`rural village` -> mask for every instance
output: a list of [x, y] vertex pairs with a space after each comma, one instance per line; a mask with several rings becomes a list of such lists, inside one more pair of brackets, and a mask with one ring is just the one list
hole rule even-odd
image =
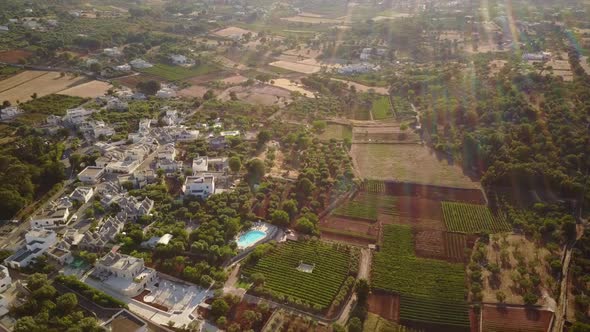
[[590, 150], [590, 5], [584, 0], [538, 6], [531, 1], [483, 2], [295, 0], [285, 1], [257, 0], [89, 0], [4, 0], [0, 8], [0, 331], [32, 332], [51, 331], [139, 331], [498, 332], [590, 331], [590, 233], [588, 226]]

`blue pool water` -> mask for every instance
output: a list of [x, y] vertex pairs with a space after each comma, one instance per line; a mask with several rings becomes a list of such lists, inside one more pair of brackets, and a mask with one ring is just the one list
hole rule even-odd
[[256, 230], [251, 230], [239, 236], [237, 243], [239, 248], [245, 248], [251, 246], [265, 237], [266, 237], [266, 233], [262, 231]]

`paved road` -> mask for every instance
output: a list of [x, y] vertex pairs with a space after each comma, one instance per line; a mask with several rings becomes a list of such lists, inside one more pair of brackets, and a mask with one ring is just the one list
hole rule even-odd
[[[370, 250], [366, 248], [361, 249], [361, 253], [359, 265], [359, 269], [357, 279], [365, 279], [368, 281], [370, 276], [371, 256]], [[346, 304], [340, 315], [337, 320], [337, 323], [343, 326], [345, 326], [349, 318], [351, 312], [353, 308], [356, 303], [357, 298], [356, 293], [353, 293], [349, 300]]]

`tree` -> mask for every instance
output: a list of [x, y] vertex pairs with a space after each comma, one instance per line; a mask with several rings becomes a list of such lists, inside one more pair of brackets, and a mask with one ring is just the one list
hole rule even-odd
[[500, 291], [496, 292], [496, 298], [499, 303], [504, 303], [505, 299], [506, 301], [506, 296], [504, 292]]
[[16, 332], [39, 332], [42, 330], [31, 316], [26, 316], [17, 320], [13, 331]]
[[233, 101], [237, 101], [238, 99], [237, 95], [235, 91], [231, 91], [229, 95], [231, 100]]
[[276, 210], [272, 212], [270, 217], [273, 224], [279, 226], [284, 227], [288, 226], [290, 218], [289, 217], [288, 213], [282, 210]]
[[370, 289], [369, 283], [368, 283], [366, 279], [359, 279], [357, 282], [356, 286], [356, 290], [357, 298], [358, 303], [362, 304], [366, 303], [367, 300], [369, 295]]
[[316, 120], [315, 122], [314, 120], [312, 124], [314, 131], [320, 133], [326, 130], [327, 126], [327, 125], [326, 121], [320, 120]]
[[304, 177], [299, 180], [297, 184], [297, 192], [301, 194], [304, 197], [308, 197], [312, 193], [315, 188], [315, 186], [309, 179]]
[[35, 273], [31, 275], [30, 275], [27, 280], [27, 287], [32, 291], [39, 289], [44, 286], [50, 284], [48, 283], [47, 274]]
[[239, 157], [235, 156], [233, 157], [231, 157], [228, 162], [229, 163], [229, 167], [232, 172], [237, 173], [240, 171], [242, 164], [241, 166], [241, 161]]
[[230, 308], [227, 302], [222, 298], [219, 298], [214, 300], [211, 306], [211, 313], [214, 317], [219, 318], [217, 317], [225, 316], [228, 312]]
[[258, 133], [257, 138], [257, 144], [258, 148], [260, 148], [266, 144], [271, 138], [271, 133], [265, 130], [262, 130]]
[[523, 300], [525, 304], [531, 306], [536, 304], [538, 300], [538, 296], [533, 293], [529, 292], [528, 292], [523, 296]]
[[282, 209], [288, 213], [291, 218], [293, 218], [297, 213], [298, 212], [297, 201], [296, 201], [292, 199], [285, 201], [282, 206]]
[[102, 66], [97, 62], [93, 62], [89, 67], [89, 68], [93, 73], [98, 74], [101, 72], [102, 68]]
[[213, 90], [209, 89], [210, 90], [207, 90], [203, 96], [203, 99], [206, 100], [211, 100], [215, 98], [215, 94]]
[[350, 319], [348, 323], [348, 332], [362, 332], [362, 324], [361, 320], [357, 317], [354, 317]]
[[58, 297], [56, 303], [57, 301], [57, 309], [61, 312], [70, 312], [74, 310], [77, 306], [78, 305], [78, 301], [76, 295], [72, 293], [67, 293]]
[[306, 234], [313, 235], [317, 233], [316, 226], [316, 225], [304, 217], [297, 219], [295, 228], [300, 232]]
[[158, 81], [152, 80], [150, 80], [146, 82], [147, 81], [140, 82], [138, 83], [137, 88], [138, 90], [146, 95], [154, 95], [161, 89], [161, 85]]
[[38, 94], [36, 92], [31, 95], [31, 99], [35, 100], [36, 98], [37, 100]]
[[248, 180], [252, 183], [258, 183], [265, 174], [265, 166], [263, 161], [257, 158], [252, 158], [246, 165], [246, 167], [248, 172], [247, 176]]
[[575, 240], [577, 232], [576, 228], [576, 224], [572, 216], [567, 216], [562, 219], [561, 230], [563, 234], [564, 239], [567, 241], [571, 241]]

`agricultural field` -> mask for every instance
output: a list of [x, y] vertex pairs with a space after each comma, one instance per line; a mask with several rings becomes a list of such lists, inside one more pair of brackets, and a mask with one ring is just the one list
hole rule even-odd
[[321, 67], [317, 65], [307, 64], [299, 62], [293, 62], [289, 61], [279, 60], [268, 64], [272, 66], [291, 71], [306, 74], [311, 74], [319, 72], [321, 69]]
[[411, 105], [407, 100], [397, 97], [393, 97], [393, 110], [396, 117], [397, 118], [402, 120], [409, 119], [413, 119], [416, 114], [416, 112], [412, 109]]
[[363, 332], [423, 332], [423, 330], [412, 329], [398, 324], [394, 323], [387, 319], [385, 319], [376, 314], [369, 312], [365, 321], [363, 325]]
[[[349, 275], [352, 256], [349, 247], [329, 244], [318, 241], [311, 241], [307, 242], [289, 242], [279, 245], [263, 257], [253, 266], [246, 267], [243, 271], [245, 275], [250, 276], [255, 273], [262, 273], [265, 277], [263, 288], [260, 292], [280, 301], [284, 301], [309, 307], [319, 311], [323, 311], [329, 308], [345, 281]], [[297, 268], [302, 263], [314, 266], [312, 273], [299, 271]]]
[[108, 83], [101, 81], [94, 80], [89, 82], [81, 84], [71, 88], [61, 91], [60, 94], [65, 95], [86, 98], [93, 98], [105, 95], [110, 88], [113, 86]]
[[384, 96], [374, 100], [372, 105], [371, 110], [373, 117], [374, 120], [380, 120], [390, 118], [393, 116], [390, 105], [389, 98], [385, 96]]
[[360, 220], [356, 220], [343, 217], [331, 216], [324, 219], [319, 224], [322, 238], [334, 241], [343, 242], [361, 245], [376, 243], [379, 232], [379, 225], [373, 222]]
[[338, 216], [347, 217], [353, 219], [367, 220], [372, 222], [377, 221], [378, 213], [389, 214], [394, 214], [394, 210], [396, 201], [395, 197], [361, 192], [356, 195], [353, 199], [346, 202], [334, 210], [333, 214]]
[[8, 63], [13, 64], [18, 64], [19, 62], [27, 59], [33, 55], [33, 53], [28, 51], [22, 50], [11, 50], [9, 51], [4, 51], [0, 52], [0, 62]]
[[509, 307], [498, 307], [490, 305], [484, 305], [482, 309], [482, 331], [491, 332], [543, 332], [548, 331], [553, 314], [551, 311]]
[[377, 142], [386, 143], [395, 143], [399, 142], [408, 143], [420, 143], [421, 139], [419, 135], [407, 128], [403, 130], [399, 124], [388, 124], [387, 125], [371, 126], [355, 126], [353, 129], [353, 143], [373, 143]]
[[369, 296], [367, 302], [368, 307], [368, 311], [386, 319], [385, 320], [399, 322], [399, 310], [400, 300], [398, 295], [394, 294], [373, 291]]
[[485, 231], [491, 233], [507, 232], [513, 229], [502, 214], [494, 214], [487, 206], [453, 202], [442, 202], [442, 207], [445, 224], [449, 232], [472, 233], [477, 233]]
[[81, 76], [77, 77], [66, 75], [62, 76], [59, 72], [37, 71], [25, 71], [6, 79], [0, 82], [0, 101], [7, 100], [16, 105], [17, 101], [24, 102], [33, 99], [32, 96], [36, 93], [38, 97], [61, 92], [62, 91], [86, 82], [87, 79]]
[[[553, 291], [556, 281], [551, 274], [550, 257], [559, 260], [562, 256], [562, 250], [556, 250], [552, 252], [532, 239], [527, 239], [524, 235], [510, 234], [492, 236], [489, 244], [485, 246], [485, 258], [491, 264], [496, 264], [499, 268], [498, 274], [494, 275], [487, 269], [483, 269], [482, 273], [483, 281], [482, 294], [484, 303], [497, 303], [497, 293], [502, 292], [505, 296], [504, 303], [519, 305], [524, 304], [524, 292], [518, 280], [513, 279], [515, 271], [519, 271], [519, 276], [530, 281], [533, 275], [538, 276], [539, 284], [533, 291], [540, 296], [539, 304], [552, 303], [541, 297], [541, 290], [551, 297], [557, 296]], [[525, 269], [519, 267], [526, 265]], [[519, 260], [525, 264], [519, 264]]]
[[215, 72], [219, 70], [214, 64], [204, 64], [198, 65], [191, 67], [187, 67], [177, 66], [165, 64], [156, 64], [152, 67], [143, 69], [140, 72], [155, 76], [156, 76], [169, 81], [177, 81], [186, 79], [197, 76], [211, 73]]
[[230, 100], [230, 93], [234, 92], [238, 100], [246, 102], [255, 105], [273, 106], [284, 107], [286, 102], [291, 102], [291, 94], [289, 91], [271, 85], [261, 84], [257, 85], [244, 87], [245, 86], [235, 86], [227, 89], [219, 95], [218, 99], [224, 101]]
[[118, 78], [112, 81], [124, 86], [135, 89], [134, 88], [141, 82], [149, 80], [154, 80], [160, 82], [165, 82], [162, 78], [146, 74], [134, 74], [136, 75], [131, 75], [123, 77]]
[[360, 189], [363, 191], [370, 193], [384, 193], [385, 191], [385, 184], [383, 181], [371, 180], [365, 180], [361, 185]]
[[[345, 83], [349, 86], [354, 86], [357, 91], [362, 92], [372, 92], [383, 95], [389, 95], [389, 91], [388, 88], [381, 86], [372, 86], [363, 84], [346, 79], [335, 78], [331, 78], [332, 80], [339, 81]], [[379, 84], [387, 84], [387, 82], [376, 82]]]
[[347, 139], [352, 140], [352, 127], [335, 123], [328, 123], [326, 129], [322, 133], [318, 134], [318, 138], [323, 141], [328, 141], [332, 139], [341, 140]]
[[469, 327], [468, 307], [465, 301], [464, 272], [462, 264], [456, 264], [430, 259], [416, 258], [413, 246], [413, 236], [411, 227], [396, 225], [388, 225], [383, 227], [383, 237], [381, 250], [374, 255], [371, 280], [373, 289], [400, 294], [400, 319], [419, 324], [430, 324], [451, 326], [459, 330]]
[[435, 152], [424, 146], [411, 144], [352, 144], [351, 152], [355, 166], [363, 178], [378, 180], [392, 180], [404, 182], [462, 188], [479, 189], [479, 184], [471, 179], [463, 173], [460, 167], [439, 156]]

